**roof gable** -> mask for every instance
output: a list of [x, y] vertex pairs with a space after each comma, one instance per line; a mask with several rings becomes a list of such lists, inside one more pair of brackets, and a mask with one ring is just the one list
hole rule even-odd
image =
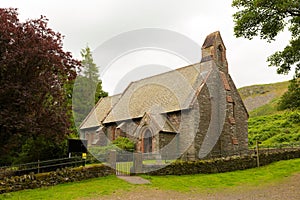
[[138, 137], [141, 133], [141, 129], [142, 131], [144, 127], [146, 127], [151, 129], [151, 131], [154, 131], [154, 134], [161, 131], [164, 132], [175, 133], [179, 132], [176, 129], [165, 115], [166, 114], [154, 113], [144, 113], [144, 116], [143, 116], [139, 125], [136, 129], [134, 133], [134, 135]]

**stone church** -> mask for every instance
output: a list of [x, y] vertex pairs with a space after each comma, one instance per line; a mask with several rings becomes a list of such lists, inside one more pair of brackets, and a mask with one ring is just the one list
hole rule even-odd
[[202, 58], [201, 62], [130, 83], [122, 94], [101, 98], [80, 126], [81, 139], [88, 139], [88, 146], [105, 146], [120, 136], [129, 138], [136, 143], [136, 152], [149, 153], [174, 156], [189, 160], [201, 159], [213, 156], [225, 156], [246, 153], [248, 148], [248, 114], [236, 87], [229, 73], [225, 47], [219, 31], [207, 35], [202, 48]]

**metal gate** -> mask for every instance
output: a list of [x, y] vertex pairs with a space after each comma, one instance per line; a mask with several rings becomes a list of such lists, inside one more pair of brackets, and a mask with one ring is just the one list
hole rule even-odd
[[116, 156], [116, 175], [119, 176], [130, 176], [130, 174], [134, 172], [134, 166], [133, 153], [127, 152], [118, 152]]

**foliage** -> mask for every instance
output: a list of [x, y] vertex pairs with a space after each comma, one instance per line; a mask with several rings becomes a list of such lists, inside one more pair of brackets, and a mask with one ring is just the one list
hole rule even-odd
[[99, 72], [98, 68], [94, 62], [90, 48], [88, 46], [84, 49], [82, 49], [81, 53], [82, 59], [81, 63], [83, 68], [83, 73], [78, 75], [75, 82], [73, 87], [72, 100], [74, 115], [74, 120], [77, 127], [81, 126], [80, 125], [100, 98], [108, 96], [107, 92], [103, 91], [102, 86], [102, 82], [99, 78]]
[[233, 0], [231, 5], [239, 10], [233, 15], [235, 24], [234, 31], [236, 37], [244, 37], [251, 40], [255, 36], [260, 36], [261, 39], [265, 39], [270, 42], [275, 39], [279, 32], [283, 31], [286, 26], [291, 33], [291, 39], [289, 44], [281, 51], [276, 52], [268, 58], [269, 65], [278, 67], [277, 72], [281, 74], [287, 74], [291, 69], [291, 67], [295, 65], [295, 77], [300, 77], [300, 1], [298, 0]]
[[249, 118], [248, 125], [248, 129], [249, 145], [254, 147], [256, 139], [257, 140], [261, 141], [263, 146], [271, 146], [285, 144], [291, 144], [296, 143], [300, 141], [300, 112], [296, 110], [292, 112], [288, 111], [281, 113], [280, 112], [272, 115], [253, 117]]
[[48, 139], [47, 140], [43, 137], [38, 137], [36, 138], [28, 138], [24, 143], [22, 146], [21, 151], [18, 155], [19, 156], [14, 159], [14, 164], [18, 164], [27, 163], [34, 161], [41, 160], [47, 160], [57, 158], [66, 157], [67, 153], [67, 140], [64, 140], [59, 143], [57, 142], [53, 142], [52, 140]]
[[296, 109], [300, 109], [300, 79], [294, 79], [290, 81], [290, 86], [289, 84], [288, 90], [281, 98], [279, 104], [279, 109], [282, 110], [289, 109], [293, 110]]
[[93, 83], [97, 84], [96, 85], [95, 99], [95, 103], [97, 103], [100, 98], [108, 96], [108, 93], [102, 90], [102, 82], [99, 78], [99, 70], [95, 63], [94, 63], [91, 51], [89, 47], [88, 46], [84, 49], [82, 49], [81, 54], [81, 55], [83, 59], [81, 62], [81, 63], [83, 67], [83, 77], [85, 77]]
[[[76, 77], [76, 70], [80, 67], [80, 63], [72, 58], [71, 53], [63, 51], [62, 35], [53, 31], [47, 27], [47, 20], [43, 15], [38, 19], [20, 22], [18, 18], [18, 14], [16, 9], [6, 9], [0, 8], [0, 81], [0, 164], [11, 162], [11, 157], [17, 157], [24, 142], [39, 138], [45, 141], [49, 140], [54, 143], [61, 143], [70, 132], [70, 119], [67, 113], [70, 108], [67, 106], [65, 86]], [[38, 148], [38, 146], [33, 146], [30, 148]]]
[[128, 138], [119, 136], [109, 144], [106, 146], [93, 146], [89, 148], [89, 152], [93, 155], [105, 154], [106, 153], [109, 151], [114, 150], [120, 151], [124, 150], [126, 151], [133, 152], [135, 149], [135, 143], [131, 140]]
[[135, 150], [135, 143], [128, 138], [124, 137], [119, 137], [113, 141], [112, 144], [118, 147], [123, 150], [127, 151], [132, 152]]
[[93, 155], [105, 154], [110, 151], [112, 150], [116, 150], [118, 148], [114, 145], [110, 144], [106, 146], [93, 146], [89, 147], [88, 151]]

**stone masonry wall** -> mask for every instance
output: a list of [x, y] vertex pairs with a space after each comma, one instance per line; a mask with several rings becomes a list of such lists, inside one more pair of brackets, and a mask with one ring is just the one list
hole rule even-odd
[[0, 194], [10, 192], [27, 189], [31, 189], [43, 187], [48, 186], [52, 186], [63, 183], [79, 181], [87, 179], [101, 177], [116, 174], [115, 170], [107, 166], [103, 165], [99, 165], [95, 166], [87, 167], [72, 168], [68, 168], [60, 169], [56, 171], [47, 173], [36, 174], [32, 174], [7, 178], [0, 181]]
[[236, 87], [231, 77], [229, 75], [228, 79], [230, 86], [232, 89], [231, 95], [235, 103], [234, 104], [234, 116], [236, 128], [236, 136], [238, 141], [238, 145], [239, 151], [244, 151], [242, 150], [248, 149], [248, 116], [247, 111], [244, 105]]

